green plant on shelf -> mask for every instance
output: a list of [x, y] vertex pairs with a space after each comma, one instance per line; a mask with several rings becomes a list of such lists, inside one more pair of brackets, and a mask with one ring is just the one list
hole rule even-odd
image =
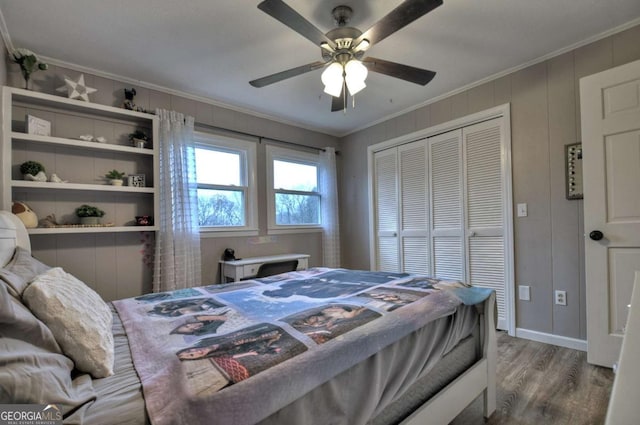
[[105, 212], [97, 207], [84, 204], [77, 208], [76, 208], [75, 212], [78, 217], [103, 217], [105, 214]]
[[148, 138], [147, 134], [140, 130], [136, 130], [128, 135], [129, 140], [133, 142], [133, 141], [137, 139], [137, 140], [148, 141], [149, 138]]
[[40, 163], [36, 161], [27, 161], [23, 163], [22, 163], [20, 167], [20, 172], [24, 175], [31, 174], [29, 175], [35, 176], [40, 172], [44, 172], [45, 170], [44, 166]]
[[114, 180], [122, 180], [126, 173], [118, 171], [115, 169], [114, 169], [105, 174], [105, 176], [106, 178]]

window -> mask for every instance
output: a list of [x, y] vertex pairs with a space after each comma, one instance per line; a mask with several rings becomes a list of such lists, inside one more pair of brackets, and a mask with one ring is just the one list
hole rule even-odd
[[198, 206], [198, 221], [202, 232], [241, 231], [257, 231], [257, 199], [255, 179], [256, 159], [256, 150], [255, 143], [201, 133], [195, 133], [196, 147], [195, 151]]
[[318, 181], [319, 159], [318, 155], [270, 146], [267, 146], [268, 181], [269, 221], [269, 228], [273, 230], [278, 229], [319, 228], [321, 221], [320, 207], [321, 197], [318, 188]]

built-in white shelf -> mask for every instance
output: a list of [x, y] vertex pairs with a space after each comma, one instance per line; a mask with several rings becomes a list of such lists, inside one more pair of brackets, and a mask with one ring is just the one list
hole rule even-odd
[[41, 190], [75, 190], [94, 191], [117, 192], [146, 193], [155, 193], [155, 188], [151, 187], [118, 186], [107, 184], [100, 185], [100, 184], [63, 183], [43, 182], [24, 180], [12, 180], [12, 187], [19, 188]]
[[128, 122], [136, 122], [143, 125], [148, 125], [155, 115], [100, 104], [53, 95], [17, 88], [10, 88], [12, 95], [12, 104], [19, 106], [49, 108], [57, 111], [62, 110], [75, 113], [79, 115], [89, 115], [92, 117], [100, 117], [119, 120], [125, 119]]
[[17, 132], [12, 132], [11, 136], [14, 142], [19, 141], [41, 143], [47, 145], [57, 145], [75, 148], [94, 149], [92, 150], [102, 151], [121, 152], [130, 154], [145, 155], [155, 155], [155, 151], [153, 149], [132, 147], [114, 144], [106, 143], [89, 142], [77, 139], [72, 139], [47, 136], [35, 135]]
[[46, 228], [35, 228], [27, 229], [30, 235], [62, 234], [93, 233], [110, 233], [133, 232], [141, 232], [158, 231], [158, 226], [113, 226], [111, 227], [68, 227]]
[[[124, 218], [129, 215], [150, 215], [157, 219], [159, 207], [158, 193], [159, 171], [159, 157], [158, 144], [159, 121], [156, 115], [49, 94], [10, 87], [2, 87], [2, 142], [0, 146], [0, 160], [2, 164], [0, 172], [0, 208], [10, 211], [13, 200], [29, 203], [41, 217], [54, 210], [62, 215], [73, 213], [73, 204], [96, 203], [98, 199], [104, 198], [104, 208], [109, 208], [118, 219], [113, 227], [61, 227], [28, 229], [30, 235], [43, 235], [93, 233], [154, 232], [158, 230], [158, 226], [136, 226]], [[42, 182], [23, 180], [16, 173], [21, 161], [33, 159], [42, 162], [45, 167], [63, 169], [74, 166], [78, 151], [82, 151], [81, 157], [86, 160], [86, 175], [75, 176], [75, 181], [64, 183]], [[127, 174], [134, 174], [139, 170], [146, 175], [149, 187], [117, 186], [111, 185], [95, 177], [106, 171], [91, 166], [93, 159], [106, 165], [112, 157], [124, 164], [122, 168]], [[31, 114], [51, 121], [51, 136], [27, 134], [21, 123]], [[104, 143], [80, 140], [74, 133], [81, 134], [93, 125], [114, 138]], [[128, 133], [140, 129], [151, 135], [151, 144], [143, 149], [125, 144]], [[106, 195], [123, 194], [116, 197]], [[15, 158], [18, 153], [21, 159]]]

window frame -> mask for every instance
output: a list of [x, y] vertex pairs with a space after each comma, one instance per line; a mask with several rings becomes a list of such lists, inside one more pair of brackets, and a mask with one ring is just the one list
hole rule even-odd
[[242, 184], [240, 186], [197, 183], [197, 189], [230, 190], [242, 190], [244, 194], [245, 226], [200, 226], [200, 237], [249, 236], [255, 236], [259, 234], [258, 223], [257, 165], [257, 143], [241, 139], [201, 132], [194, 132], [194, 140], [196, 148], [221, 151], [220, 152], [236, 153], [240, 154], [240, 175]]
[[[267, 230], [268, 234], [301, 233], [318, 232], [322, 231], [322, 196], [319, 190], [313, 192], [274, 188], [274, 161], [278, 160], [316, 166], [318, 187], [320, 176], [320, 158], [319, 153], [311, 153], [270, 145], [266, 145], [266, 158], [267, 208], [267, 217], [268, 221]], [[276, 223], [275, 196], [279, 193], [301, 195], [310, 195], [317, 196], [319, 201], [318, 220], [320, 221], [316, 224], [301, 224], [285, 225]]]

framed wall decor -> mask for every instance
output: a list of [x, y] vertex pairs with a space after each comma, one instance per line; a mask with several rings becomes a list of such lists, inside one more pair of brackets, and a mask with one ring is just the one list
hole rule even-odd
[[583, 152], [581, 143], [570, 144], [565, 145], [565, 163], [566, 185], [566, 198], [570, 200], [577, 199], [583, 199], [583, 183], [582, 164]]
[[26, 115], [26, 129], [27, 134], [47, 136], [51, 136], [51, 124], [50, 122], [32, 115]]
[[146, 187], [145, 176], [144, 174], [131, 174], [129, 175], [128, 176], [128, 183], [127, 181], [128, 186], [135, 187]]

